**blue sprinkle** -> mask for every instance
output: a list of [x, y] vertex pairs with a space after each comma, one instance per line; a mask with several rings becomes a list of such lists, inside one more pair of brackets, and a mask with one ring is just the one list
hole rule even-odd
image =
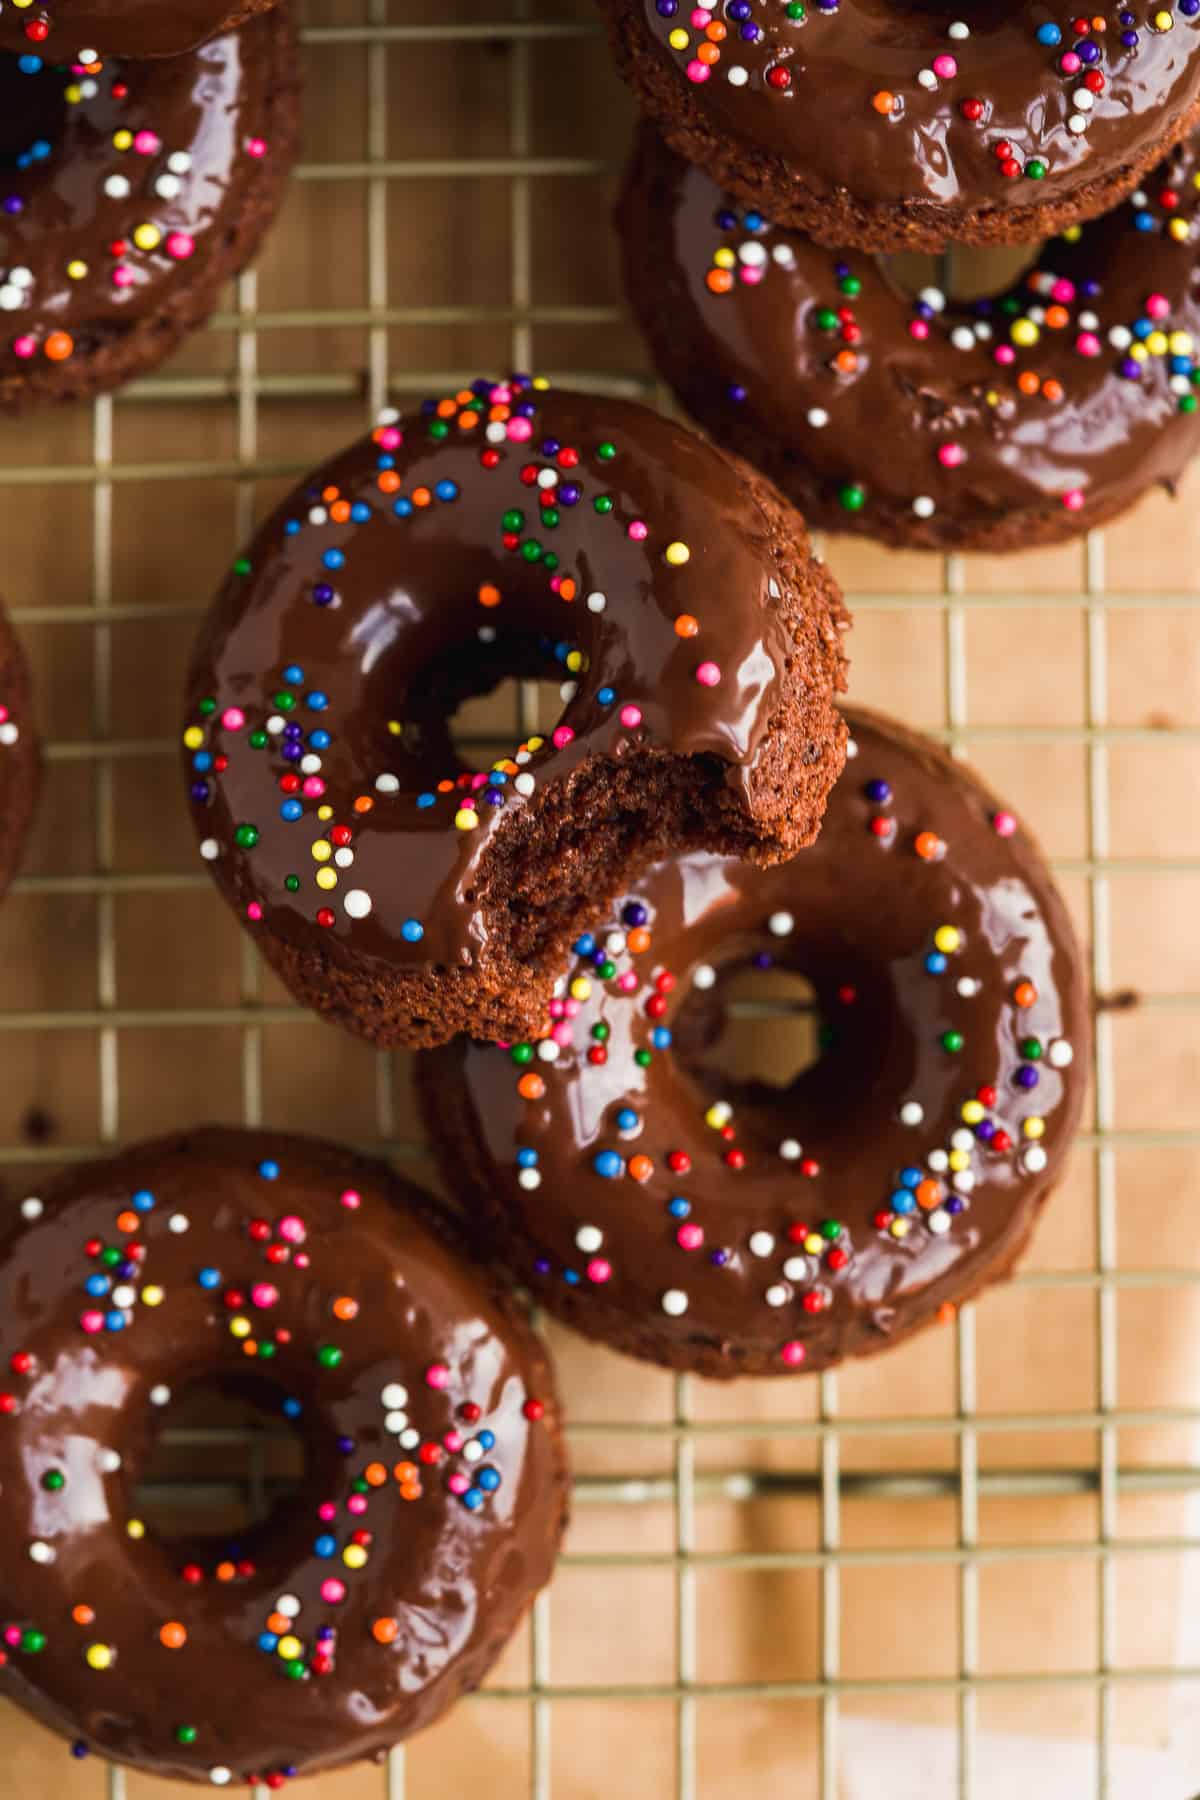
[[615, 699], [615, 690], [606, 686], [598, 690], [597, 697], [598, 703], [604, 706], [611, 705]]
[[193, 768], [200, 772], [206, 772], [212, 767], [212, 754], [206, 751], [200, 751], [193, 756]]
[[281, 804], [280, 811], [281, 817], [288, 822], [298, 821], [303, 815], [303, 806], [301, 802], [295, 799], [288, 799]]
[[36, 74], [42, 69], [43, 65], [41, 57], [31, 54], [24, 54], [18, 58], [18, 65], [21, 72], [25, 74]]
[[489, 1466], [479, 1469], [475, 1478], [477, 1485], [486, 1492], [494, 1492], [501, 1486], [501, 1476], [497, 1470]]
[[323, 729], [316, 729], [309, 734], [309, 743], [311, 748], [318, 751], [322, 751], [328, 748], [332, 741], [331, 734]]
[[438, 499], [444, 502], [451, 502], [458, 497], [459, 490], [457, 485], [453, 480], [445, 479], [436, 483], [435, 492]]
[[148, 1190], [140, 1190], [133, 1195], [132, 1204], [135, 1210], [142, 1213], [146, 1213], [152, 1210], [155, 1204], [154, 1194]]
[[621, 1175], [624, 1170], [624, 1162], [620, 1155], [614, 1150], [602, 1150], [596, 1154], [593, 1160], [593, 1167], [596, 1173], [605, 1179], [612, 1179]]
[[477, 1487], [470, 1487], [461, 1496], [462, 1503], [468, 1510], [476, 1511], [484, 1504], [484, 1493]]
[[295, 535], [300, 531], [301, 527], [299, 520], [287, 520], [284, 529], [287, 536]]
[[395, 467], [395, 458], [389, 453], [381, 453], [377, 459], [377, 467], [382, 470], [389, 470]]
[[672, 1039], [671, 1029], [664, 1027], [655, 1027], [651, 1034], [651, 1041], [654, 1048], [664, 1050], [670, 1046]]
[[199, 1271], [197, 1277], [198, 1285], [207, 1290], [212, 1290], [218, 1287], [221, 1281], [220, 1271], [214, 1267], [205, 1267]]
[[905, 1215], [914, 1213], [918, 1204], [911, 1193], [901, 1188], [893, 1193], [890, 1200], [890, 1207], [898, 1214]]
[[285, 1417], [296, 1418], [300, 1416], [303, 1410], [301, 1402], [297, 1399], [289, 1397], [282, 1402], [282, 1411]]
[[578, 1285], [580, 1281], [580, 1277], [578, 1273], [570, 1268], [563, 1271], [563, 1279], [569, 1285]]
[[943, 953], [935, 951], [927, 954], [924, 964], [926, 971], [932, 975], [939, 975], [945, 972], [947, 965], [947, 958]]
[[636, 1111], [628, 1107], [620, 1109], [616, 1117], [617, 1128], [625, 1132], [633, 1131], [640, 1122]]
[[572, 947], [575, 954], [582, 957], [590, 956], [596, 948], [596, 939], [591, 933], [583, 933], [574, 943]]
[[272, 1159], [267, 1159], [259, 1163], [258, 1170], [259, 1175], [267, 1180], [274, 1180], [278, 1179], [280, 1172], [279, 1164]]
[[98, 1298], [109, 1292], [110, 1284], [108, 1277], [98, 1274], [93, 1274], [86, 1279], [85, 1290], [89, 1296]]
[[314, 1541], [313, 1548], [314, 1554], [324, 1560], [334, 1556], [337, 1547], [336, 1540], [331, 1534], [323, 1534]]
[[329, 703], [328, 695], [320, 690], [314, 690], [306, 696], [306, 704], [312, 711], [322, 711], [326, 709]]
[[537, 1151], [531, 1148], [523, 1147], [517, 1151], [517, 1163], [519, 1167], [526, 1168], [536, 1166], [539, 1159]]
[[304, 682], [304, 672], [301, 666], [292, 664], [284, 669], [282, 679], [287, 685], [298, 686]]
[[105, 1325], [107, 1330], [114, 1333], [123, 1330], [126, 1324], [124, 1312], [117, 1310], [112, 1310], [105, 1315]]
[[330, 548], [323, 553], [322, 560], [324, 566], [332, 570], [341, 569], [345, 564], [346, 559], [344, 551], [337, 548]]
[[424, 935], [424, 928], [420, 921], [414, 918], [405, 919], [401, 929], [402, 936], [407, 943], [419, 943]]
[[477, 1438], [482, 1448], [486, 1451], [490, 1451], [495, 1445], [495, 1435], [490, 1429], [484, 1429], [477, 1434]]
[[922, 1172], [919, 1167], [907, 1166], [900, 1172], [900, 1182], [906, 1189], [915, 1189], [919, 1184], [922, 1178]]
[[414, 511], [412, 501], [402, 496], [393, 503], [393, 511], [399, 518], [408, 518]]
[[1039, 26], [1036, 35], [1039, 42], [1044, 45], [1050, 47], [1058, 46], [1062, 39], [1062, 33], [1060, 28], [1055, 24], [1048, 22]]
[[418, 808], [424, 810], [430, 808], [435, 804], [436, 797], [434, 793], [425, 792], [418, 795], [416, 803]]
[[269, 1631], [264, 1631], [258, 1637], [257, 1642], [259, 1649], [267, 1653], [275, 1653], [279, 1642], [278, 1635]]
[[677, 1196], [672, 1198], [668, 1204], [668, 1211], [673, 1217], [681, 1219], [688, 1217], [691, 1211], [691, 1203], [684, 1197]]
[[1150, 212], [1140, 211], [1134, 215], [1133, 223], [1136, 230], [1145, 233], [1152, 232], [1155, 228], [1155, 218]]
[[371, 509], [365, 502], [357, 501], [351, 506], [351, 521], [358, 523], [364, 523], [371, 517]]

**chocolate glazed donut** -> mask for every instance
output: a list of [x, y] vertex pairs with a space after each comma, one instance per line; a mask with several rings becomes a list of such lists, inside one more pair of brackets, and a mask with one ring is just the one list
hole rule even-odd
[[1200, 441], [1197, 144], [1192, 139], [1169, 158], [1126, 205], [1044, 247], [1035, 269], [1006, 293], [960, 304], [931, 287], [909, 300], [892, 285], [885, 266], [864, 252], [834, 252], [732, 204], [703, 173], [678, 158], [645, 126], [627, 174], [619, 215], [628, 292], [660, 371], [701, 425], [774, 478], [812, 524], [917, 547], [1004, 550], [1066, 539], [1119, 514], [1156, 482], [1172, 488]]
[[[484, 380], [402, 421], [390, 414], [370, 437], [315, 473], [276, 513], [238, 564], [204, 627], [191, 667], [184, 759], [202, 856], [272, 964], [300, 999], [380, 1044], [432, 1045], [464, 1029], [481, 1036], [542, 1035], [548, 1000], [573, 936], [600, 915], [631, 867], [678, 846], [705, 845], [768, 863], [812, 840], [844, 754], [844, 729], [832, 703], [842, 678], [840, 594], [809, 550], [802, 523], [763, 480], [667, 421], [629, 403], [557, 392], [521, 376], [500, 384]], [[481, 770], [463, 771], [447, 735], [444, 718], [465, 695], [489, 691], [506, 674], [559, 678], [565, 710], [556, 726]]]
[[[815, 846], [784, 866], [760, 872], [712, 855], [692, 855], [655, 867], [636, 887], [609, 933], [577, 943], [578, 968], [560, 997], [557, 1031], [546, 1046], [454, 1044], [418, 1060], [422, 1105], [451, 1190], [468, 1210], [486, 1254], [578, 1330], [648, 1360], [713, 1376], [819, 1370], [897, 1342], [1011, 1270], [1058, 1175], [1079, 1116], [1087, 1078], [1088, 1025], [1082, 956], [1064, 908], [1034, 844], [980, 782], [924, 739], [879, 717], [851, 713], [852, 752]], [[823, 1025], [821, 1058], [782, 1090], [703, 1065], [699, 1050], [720, 1031], [729, 984], [737, 972], [775, 968], [807, 976]]]
[[1055, 19], [1041, 0], [981, 0], [956, 17], [950, 6], [899, 0], [719, 0], [698, 8], [686, 0], [602, 0], [621, 71], [676, 150], [766, 215], [835, 246], [938, 249], [949, 240], [979, 244], [1032, 242], [1105, 211], [1131, 192], [1141, 175], [1200, 122], [1200, 0], [1130, 0], [1080, 18], [1060, 9]]
[[39, 53], [56, 62], [118, 56], [133, 58], [173, 56], [192, 49], [218, 33], [231, 30], [250, 17], [270, 9], [275, 0], [246, 0], [232, 7], [227, 0], [43, 0], [9, 0], [0, 14], [0, 50], [29, 54]]
[[[378, 1755], [478, 1686], [538, 1588], [549, 1578], [564, 1518], [567, 1478], [547, 1358], [521, 1318], [417, 1222], [418, 1197], [382, 1167], [315, 1140], [212, 1128], [148, 1144], [67, 1174], [42, 1198], [24, 1200], [0, 1243], [0, 1465], [7, 1533], [0, 1593], [1, 1691], [85, 1749], [157, 1774], [213, 1784], [282, 1786], [291, 1777]], [[293, 1422], [306, 1447], [303, 1489], [233, 1545], [215, 1537], [167, 1544], [138, 1516], [133, 1490], [172, 1397], [198, 1382], [246, 1390]]]
[[156, 365], [213, 311], [222, 285], [249, 260], [276, 211], [297, 144], [299, 95], [295, 34], [286, 9], [188, 53], [165, 61], [59, 65], [31, 56], [0, 55], [0, 144], [10, 165], [0, 173], [0, 408], [19, 409], [48, 400], [76, 399], [117, 385]]

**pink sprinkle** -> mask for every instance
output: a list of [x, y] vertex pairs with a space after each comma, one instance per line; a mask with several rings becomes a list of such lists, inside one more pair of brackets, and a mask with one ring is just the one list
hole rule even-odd
[[4, 1629], [4, 1641], [11, 1646], [19, 1644], [21, 1639], [22, 1634], [20, 1628], [15, 1626], [10, 1626]]
[[780, 1355], [785, 1364], [791, 1367], [799, 1366], [805, 1359], [806, 1352], [803, 1343], [797, 1340], [790, 1340], [781, 1347]]
[[763, 267], [742, 264], [739, 269], [740, 280], [746, 285], [757, 285], [762, 281], [765, 271]]
[[79, 1322], [81, 1327], [86, 1333], [93, 1334], [100, 1332], [103, 1328], [104, 1321], [103, 1314], [97, 1311], [88, 1310], [81, 1314]]
[[642, 710], [636, 705], [630, 704], [622, 707], [619, 715], [621, 724], [631, 730], [642, 722]]
[[267, 154], [267, 145], [265, 140], [260, 137], [251, 137], [246, 142], [245, 146], [247, 154], [260, 159]]
[[330, 1604], [340, 1603], [345, 1597], [346, 1590], [343, 1582], [335, 1578], [328, 1578], [322, 1582], [320, 1590], [322, 1599]]
[[279, 1220], [277, 1228], [278, 1235], [289, 1243], [303, 1243], [306, 1238], [306, 1227], [302, 1219], [294, 1215], [286, 1215]]
[[1017, 823], [1015, 816], [1009, 810], [999, 810], [993, 815], [992, 822], [995, 832], [1003, 838], [1010, 838], [1016, 833]]
[[1081, 489], [1068, 490], [1062, 497], [1062, 503], [1066, 509], [1074, 512], [1082, 509], [1084, 505], [1084, 495]]
[[955, 77], [959, 71], [956, 59], [951, 55], [943, 53], [933, 59], [932, 66], [935, 74], [941, 79], [949, 80]]
[[930, 329], [928, 321], [921, 319], [912, 319], [909, 324], [908, 328], [910, 336], [916, 340], [921, 341], [927, 340], [930, 334]]
[[8, 722], [9, 717], [9, 709], [5, 705], [0, 705], [0, 723]]
[[555, 747], [561, 749], [566, 747], [573, 739], [575, 735], [574, 731], [571, 727], [564, 725], [558, 725], [552, 735], [552, 741]]
[[448, 1476], [447, 1485], [452, 1493], [459, 1494], [464, 1493], [470, 1486], [469, 1478], [461, 1473], [455, 1473]]
[[1066, 278], [1058, 278], [1053, 283], [1051, 289], [1051, 297], [1060, 304], [1068, 305], [1072, 303], [1076, 296], [1075, 284]]
[[302, 792], [309, 797], [321, 797], [325, 791], [325, 782], [320, 776], [311, 775], [304, 778], [302, 785]]
[[148, 129], [138, 130], [134, 137], [133, 146], [137, 154], [148, 155], [156, 154], [161, 147], [161, 141], [155, 133]]
[[425, 1377], [428, 1385], [435, 1389], [445, 1389], [448, 1385], [450, 1372], [446, 1364], [440, 1363], [434, 1363], [427, 1368]]
[[966, 453], [962, 445], [954, 442], [939, 446], [938, 457], [944, 467], [951, 468], [960, 466], [966, 459]]
[[568, 996], [563, 1002], [563, 1015], [567, 1018], [573, 1018], [577, 1016], [580, 1009], [580, 1004], [575, 998]]
[[389, 450], [400, 447], [403, 441], [403, 436], [399, 428], [393, 425], [380, 427], [376, 434], [376, 440], [382, 449]]
[[711, 10], [705, 7], [697, 7], [692, 10], [690, 21], [694, 29], [704, 29], [711, 22], [712, 16]]
[[632, 520], [627, 528], [627, 535], [632, 541], [642, 542], [648, 537], [648, 527], [642, 519]]
[[486, 773], [480, 772], [472, 775], [470, 781], [470, 785], [473, 791], [476, 791], [488, 782], [489, 777]]
[[630, 969], [617, 977], [617, 988], [624, 993], [630, 993], [636, 991], [638, 984], [638, 976]]
[[553, 1041], [561, 1047], [569, 1046], [572, 1041], [572, 1029], [569, 1021], [563, 1020], [553, 1026], [550, 1035]]
[[1147, 297], [1146, 310], [1149, 316], [1155, 320], [1161, 320], [1167, 317], [1170, 311], [1170, 304], [1167, 298], [1163, 294], [1156, 292]]
[[562, 998], [556, 998], [551, 1000], [549, 1007], [550, 1016], [555, 1019], [562, 1019], [565, 1015], [565, 1004]]
[[1059, 66], [1063, 73], [1070, 75], [1077, 73], [1082, 65], [1079, 56], [1073, 51], [1067, 51], [1060, 59]]
[[257, 1283], [252, 1286], [250, 1293], [251, 1302], [256, 1308], [267, 1309], [275, 1305], [279, 1298], [278, 1289], [268, 1283]]
[[19, 358], [26, 359], [34, 357], [36, 349], [36, 343], [32, 336], [25, 334], [14, 339], [12, 347], [14, 352]]
[[696, 84], [702, 84], [708, 80], [710, 73], [708, 66], [698, 60], [690, 60], [686, 67], [686, 73], [689, 80]]
[[689, 1251], [700, 1248], [704, 1241], [704, 1232], [700, 1226], [693, 1224], [685, 1224], [680, 1227], [676, 1235], [677, 1241], [682, 1249]]
[[700, 664], [696, 670], [696, 679], [698, 683], [707, 687], [715, 687], [721, 681], [721, 670], [715, 662], [705, 661]]
[[460, 808], [464, 810], [477, 810], [476, 803], [473, 797], [467, 796], [462, 796], [459, 802]]
[[462, 1448], [463, 1440], [462, 1436], [457, 1430], [451, 1430], [444, 1435], [443, 1442], [444, 1447], [450, 1454], [456, 1454]]
[[1075, 345], [1076, 350], [1079, 354], [1089, 357], [1094, 357], [1100, 355], [1102, 346], [1098, 337], [1095, 333], [1085, 331], [1078, 335]]
[[263, 916], [263, 909], [259, 902], [255, 901], [248, 904], [246, 911], [247, 913], [247, 918], [253, 922], [259, 922]]
[[311, 1260], [307, 1252], [301, 1251], [297, 1251], [291, 1259], [294, 1267], [301, 1269], [307, 1269], [310, 1265]]
[[602, 1258], [593, 1258], [588, 1262], [586, 1272], [592, 1282], [598, 1284], [605, 1284], [611, 1277], [612, 1271], [610, 1262]]
[[354, 1493], [348, 1497], [346, 1504], [347, 1510], [356, 1516], [365, 1513], [368, 1503], [366, 1495]]
[[324, 1502], [318, 1508], [318, 1515], [321, 1520], [327, 1522], [332, 1521], [336, 1516], [336, 1507], [334, 1503], [330, 1502]]
[[1007, 366], [1015, 362], [1016, 356], [1015, 348], [1008, 344], [1003, 344], [996, 347], [994, 354], [994, 359], [997, 363]]
[[357, 1210], [361, 1204], [361, 1194], [356, 1190], [348, 1189], [341, 1194], [341, 1204], [349, 1210]]
[[117, 265], [112, 271], [111, 279], [114, 286], [118, 288], [126, 288], [133, 285], [134, 277], [132, 270], [124, 265]]
[[507, 384], [501, 383], [494, 386], [489, 393], [489, 400], [495, 404], [506, 404], [512, 399], [512, 390]]
[[245, 725], [245, 716], [242, 709], [230, 706], [223, 712], [221, 720], [223, 727], [229, 730], [239, 730]]
[[510, 440], [517, 442], [526, 442], [532, 437], [532, 428], [531, 421], [521, 415], [508, 421], [507, 426], [507, 435]]

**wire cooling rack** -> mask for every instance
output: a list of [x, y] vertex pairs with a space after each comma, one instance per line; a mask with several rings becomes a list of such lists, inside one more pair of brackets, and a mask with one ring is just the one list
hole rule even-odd
[[[1200, 1264], [1182, 1215], [1196, 1202], [1195, 1032], [1200, 968], [1188, 949], [1199, 862], [1187, 834], [1200, 738], [1200, 679], [1190, 660], [1197, 536], [1187, 506], [1060, 555], [1004, 563], [895, 557], [834, 545], [858, 622], [856, 681], [1027, 792], [1092, 949], [1096, 1081], [1090, 1128], [1028, 1272], [943, 1332], [869, 1370], [721, 1392], [604, 1357], [558, 1335], [579, 1477], [576, 1521], [557, 1581], [488, 1689], [378, 1771], [322, 1779], [327, 1800], [426, 1800], [483, 1778], [495, 1800], [579, 1800], [618, 1787], [629, 1800], [712, 1800], [749, 1791], [844, 1800], [867, 1794], [1167, 1796], [1193, 1792], [1169, 1758], [1192, 1726], [1200, 1662], [1186, 1624], [1200, 1527], [1200, 1407], [1190, 1385]], [[8, 599], [34, 654], [46, 743], [47, 786], [38, 840], [0, 920], [9, 979], [0, 1017], [0, 1160], [11, 1197], [42, 1169], [204, 1114], [328, 1130], [422, 1168], [400, 1057], [374, 1056], [292, 1008], [212, 896], [178, 815], [174, 709], [185, 647], [222, 564], [276, 490], [362, 426], [385, 402], [456, 385], [488, 361], [662, 401], [625, 320], [601, 234], [630, 111], [607, 66], [589, 0], [330, 0], [306, 16], [309, 139], [288, 209], [262, 264], [176, 365], [83, 412], [8, 430], [0, 446]], [[69, 1790], [56, 1747], [10, 1710], [0, 1723], [21, 1793]], [[157, 1791], [139, 1776], [71, 1764], [69, 1792], [125, 1800]], [[1166, 710], [1127, 695], [1152, 669]], [[529, 729], [537, 692], [518, 693], [518, 730]], [[262, 1443], [253, 1439], [247, 1480], [262, 1481]], [[1134, 1012], [1119, 1007], [1121, 982], [1142, 987]]]

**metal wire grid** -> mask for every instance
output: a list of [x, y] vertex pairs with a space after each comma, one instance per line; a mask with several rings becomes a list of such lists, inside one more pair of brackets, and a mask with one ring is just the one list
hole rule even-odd
[[[665, 1552], [576, 1555], [565, 1562], [626, 1572], [669, 1566], [676, 1586], [675, 1680], [657, 1685], [568, 1686], [553, 1680], [548, 1599], [534, 1605], [527, 1684], [486, 1691], [476, 1703], [527, 1707], [531, 1800], [553, 1800], [551, 1733], [555, 1701], [660, 1699], [675, 1705], [675, 1800], [697, 1800], [697, 1708], [702, 1701], [766, 1699], [820, 1704], [820, 1800], [835, 1800], [839, 1790], [839, 1704], [843, 1697], [902, 1691], [953, 1693], [957, 1708], [957, 1794], [967, 1800], [976, 1792], [978, 1701], [989, 1690], [1026, 1684], [1094, 1686], [1098, 1699], [1095, 1795], [1112, 1797], [1113, 1692], [1118, 1684], [1200, 1680], [1200, 1669], [1116, 1667], [1115, 1558], [1200, 1548], [1196, 1537], [1116, 1538], [1119, 1495], [1200, 1489], [1200, 1467], [1119, 1469], [1119, 1427], [1200, 1421], [1200, 1407], [1118, 1409], [1117, 1302], [1119, 1288], [1198, 1282], [1200, 1270], [1116, 1268], [1117, 1151], [1123, 1146], [1196, 1148], [1200, 1132], [1115, 1129], [1112, 1019], [1095, 1014], [1095, 1126], [1083, 1139], [1095, 1163], [1096, 1256], [1092, 1269], [1018, 1276], [1029, 1287], [1092, 1289], [1098, 1377], [1094, 1407], [1064, 1413], [977, 1413], [975, 1311], [961, 1311], [956, 1331], [956, 1410], [946, 1417], [839, 1418], [839, 1377], [821, 1376], [819, 1419], [729, 1424], [692, 1418], [693, 1382], [676, 1377], [670, 1423], [580, 1423], [576, 1438], [669, 1437], [674, 1451], [670, 1478], [583, 1480], [579, 1501], [673, 1505], [674, 1547]], [[297, 180], [366, 183], [366, 309], [260, 313], [254, 273], [239, 278], [234, 309], [213, 322], [236, 335], [231, 375], [161, 375], [133, 385], [114, 404], [226, 401], [236, 409], [235, 460], [115, 463], [112, 398], [94, 402], [91, 465], [0, 468], [0, 484], [91, 484], [91, 607], [14, 608], [16, 620], [91, 629], [94, 737], [45, 746], [50, 762], [86, 761], [92, 770], [94, 873], [20, 878], [16, 892], [95, 896], [96, 1006], [0, 1014], [0, 1031], [95, 1030], [99, 1097], [96, 1142], [54, 1146], [0, 1145], [0, 1165], [89, 1157], [119, 1139], [118, 1033], [129, 1027], [240, 1028], [243, 1120], [252, 1126], [262, 1119], [264, 1025], [310, 1015], [261, 1002], [260, 962], [244, 938], [237, 1006], [132, 1009], [119, 1003], [114, 918], [117, 897], [208, 886], [204, 873], [118, 874], [114, 773], [118, 760], [175, 754], [174, 744], [113, 735], [113, 626], [180, 613], [168, 604], [123, 604], [113, 590], [113, 496], [119, 482], [236, 478], [236, 539], [244, 539], [254, 515], [257, 478], [302, 472], [303, 466], [259, 457], [258, 401], [280, 395], [355, 396], [364, 390], [359, 369], [292, 375], [259, 374], [259, 334], [319, 323], [366, 327], [368, 416], [389, 398], [460, 383], [465, 371], [392, 370], [389, 360], [389, 326], [507, 321], [512, 367], [532, 367], [539, 325], [604, 326], [622, 316], [610, 307], [540, 306], [534, 301], [531, 245], [534, 182], [549, 176], [594, 176], [607, 166], [590, 159], [534, 156], [530, 128], [531, 46], [590, 35], [589, 22], [536, 20], [531, 0], [515, 0], [504, 22], [389, 25], [386, 0], [366, 0], [363, 24], [307, 30], [311, 45], [362, 45], [367, 77], [366, 160], [301, 165]], [[1196, 876], [1200, 858], [1112, 859], [1109, 834], [1108, 767], [1114, 746], [1164, 734], [1108, 723], [1107, 618], [1112, 608], [1147, 604], [1136, 596], [1106, 594], [1104, 538], [1088, 540], [1082, 594], [969, 594], [962, 559], [945, 557], [941, 594], [906, 598], [904, 604], [941, 611], [945, 650], [944, 739], [958, 752], [969, 730], [966, 619], [971, 607], [1081, 607], [1086, 620], [1084, 725], [1030, 729], [1016, 725], [970, 726], [971, 739], [1078, 740], [1086, 749], [1086, 856], [1055, 865], [1088, 881], [1094, 990], [1111, 987], [1111, 881], [1130, 874]], [[496, 307], [399, 307], [389, 304], [388, 183], [429, 177], [506, 178], [511, 212], [507, 304]], [[451, 49], [474, 38], [509, 44], [508, 155], [480, 160], [387, 160], [388, 46], [439, 41]], [[761, 1684], [698, 1680], [696, 1574], [712, 1567], [819, 1570], [821, 1603], [819, 1679]], [[913, 1561], [958, 1569], [957, 1673], [948, 1677], [850, 1681], [841, 1675], [841, 1575], [850, 1567]], [[1093, 1671], [980, 1673], [980, 1571], [993, 1561], [1036, 1561], [1065, 1553], [1094, 1559], [1099, 1632]], [[777, 1493], [810, 1494], [819, 1499], [819, 1548], [811, 1551], [698, 1552], [695, 1526], [697, 1499]], [[842, 1503], [859, 1495], [900, 1500], [949, 1494], [957, 1501], [956, 1543], [901, 1550], [842, 1549]], [[1092, 1543], [980, 1545], [979, 1502], [990, 1495], [1044, 1496], [1096, 1492], [1100, 1525]], [[1094, 1467], [981, 1473], [980, 1433], [1092, 1429], [1099, 1445]], [[957, 1440], [957, 1474], [843, 1474], [842, 1441], [854, 1436], [884, 1437], [947, 1432]], [[819, 1442], [817, 1474], [697, 1473], [697, 1445], [720, 1436]], [[421, 1146], [397, 1139], [391, 1057], [377, 1058], [377, 1144], [401, 1160], [421, 1156]], [[380, 1781], [384, 1800], [417, 1800], [402, 1747], [392, 1753]], [[651, 383], [562, 371], [578, 384], [645, 394]], [[857, 614], [897, 606], [895, 595], [854, 594]], [[1161, 1008], [1197, 1008], [1200, 996], [1175, 994], [1145, 1001]], [[106, 1768], [108, 1800], [126, 1800], [123, 1770]], [[518, 731], [530, 729], [536, 692], [522, 690]], [[1157, 605], [1196, 608], [1200, 593], [1170, 594]], [[1177, 727], [1179, 738], [1200, 738], [1200, 727]]]

